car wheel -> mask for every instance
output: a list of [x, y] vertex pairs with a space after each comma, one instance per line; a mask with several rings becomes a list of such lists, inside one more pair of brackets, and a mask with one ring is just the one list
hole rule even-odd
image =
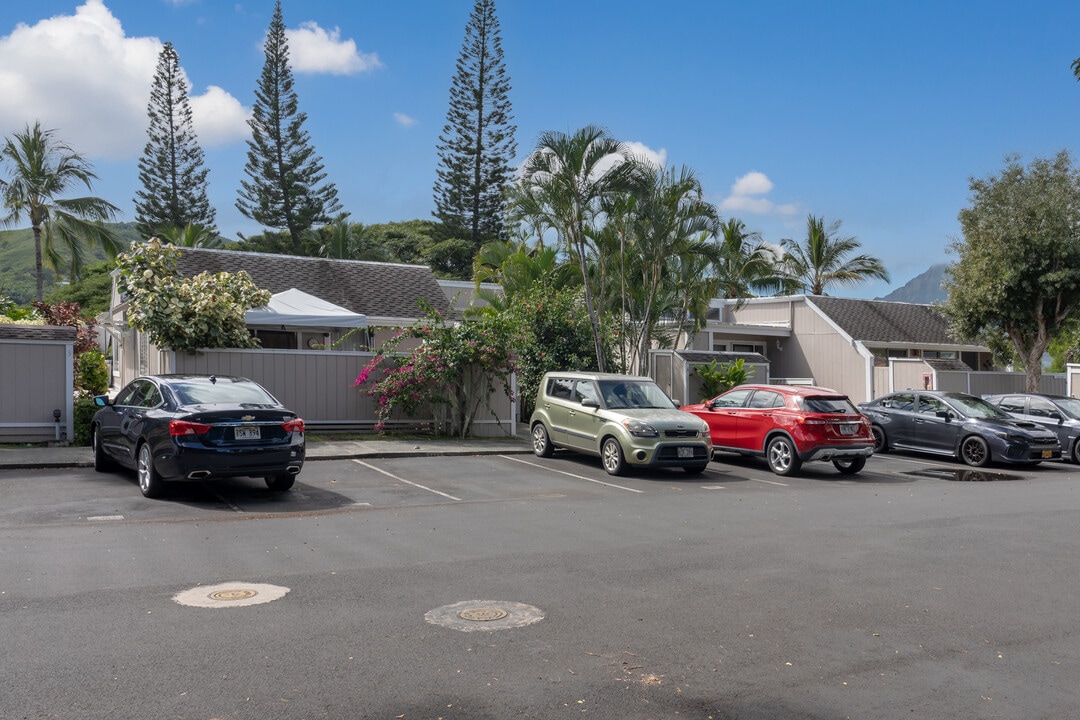
[[1080, 437], [1074, 443], [1072, 449], [1071, 457], [1073, 462], [1080, 465]]
[[611, 475], [621, 475], [625, 473], [627, 467], [620, 444], [617, 439], [610, 437], [603, 441], [601, 451], [602, 463], [606, 472]]
[[887, 453], [889, 450], [887, 439], [884, 429], [875, 424], [872, 427], [872, 433], [874, 441], [874, 453]]
[[144, 442], [139, 445], [137, 452], [137, 473], [140, 490], [145, 497], [150, 498], [161, 497], [165, 492], [164, 482], [154, 466], [151, 450], [148, 443]]
[[274, 476], [268, 476], [264, 478], [267, 487], [272, 491], [281, 492], [287, 491], [293, 487], [295, 482], [295, 475], [278, 475]]
[[767, 447], [766, 454], [769, 467], [777, 475], [786, 476], [797, 472], [801, 466], [801, 461], [791, 440], [785, 436], [777, 436], [770, 441]]
[[533, 451], [536, 456], [546, 458], [552, 456], [554, 449], [552, 445], [546, 428], [542, 422], [537, 422], [532, 429], [532, 435]]
[[706, 462], [706, 464], [687, 466], [684, 467], [684, 471], [689, 474], [694, 475], [698, 475], [703, 473], [707, 469], [708, 465]]
[[981, 436], [973, 435], [964, 439], [961, 445], [960, 452], [960, 458], [964, 464], [974, 467], [983, 467], [989, 464], [991, 459], [989, 448], [985, 440]]
[[833, 461], [834, 467], [842, 474], [851, 475], [860, 472], [864, 467], [866, 463], [866, 458], [862, 457], [856, 457], [854, 458], [838, 459]]
[[106, 453], [101, 443], [100, 436], [100, 428], [94, 426], [91, 431], [91, 442], [94, 453], [94, 469], [98, 472], [107, 472], [112, 470], [116, 467], [115, 463]]

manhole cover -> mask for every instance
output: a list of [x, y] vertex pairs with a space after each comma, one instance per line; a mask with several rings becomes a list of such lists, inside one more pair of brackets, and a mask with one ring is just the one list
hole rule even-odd
[[243, 607], [271, 602], [282, 597], [289, 592], [289, 588], [266, 584], [233, 582], [206, 586], [200, 586], [179, 593], [173, 597], [174, 601], [185, 606], [205, 608]]
[[426, 622], [465, 632], [494, 630], [521, 627], [535, 623], [544, 618], [544, 613], [538, 608], [521, 603], [501, 601], [476, 600], [460, 602], [434, 609], [424, 615]]
[[482, 622], [487, 622], [496, 620], [500, 620], [507, 617], [509, 613], [499, 608], [487, 607], [480, 607], [463, 610], [458, 613], [458, 617], [464, 620]]

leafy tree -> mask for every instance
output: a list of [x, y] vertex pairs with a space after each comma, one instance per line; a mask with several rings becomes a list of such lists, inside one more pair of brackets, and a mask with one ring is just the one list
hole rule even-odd
[[781, 240], [781, 246], [785, 253], [779, 264], [781, 272], [790, 283], [802, 288], [811, 295], [823, 295], [830, 285], [853, 286], [872, 278], [889, 281], [889, 274], [878, 258], [863, 254], [851, 257], [862, 245], [855, 237], [837, 237], [841, 222], [837, 220], [826, 227], [824, 219], [810, 215], [807, 220], [807, 234], [802, 244], [790, 239]]
[[214, 225], [216, 211], [211, 207], [207, 193], [208, 168], [204, 166], [204, 154], [197, 141], [188, 96], [189, 86], [179, 64], [178, 55], [170, 42], [166, 42], [160, 53], [147, 108], [149, 118], [148, 139], [138, 165], [141, 188], [136, 192], [135, 203], [137, 227], [144, 237], [159, 235], [169, 228], [183, 228], [191, 225], [204, 227], [210, 236], [216, 236]]
[[509, 97], [510, 83], [504, 66], [499, 25], [493, 0], [476, 0], [465, 31], [465, 37], [450, 90], [450, 104], [445, 125], [438, 144], [439, 164], [435, 186], [435, 215], [446, 227], [449, 235], [467, 237], [471, 248], [470, 259], [484, 241], [503, 236], [504, 190], [511, 181], [512, 171], [511, 163], [516, 153], [515, 130]]
[[46, 295], [45, 299], [49, 304], [72, 303], [78, 304], [82, 313], [89, 317], [94, 317], [110, 309], [112, 282], [111, 272], [115, 267], [113, 260], [87, 265], [79, 279], [66, 285], [58, 286]]
[[754, 373], [754, 367], [745, 367], [745, 358], [737, 358], [734, 362], [718, 364], [716, 358], [707, 363], [695, 366], [694, 371], [702, 380], [701, 390], [704, 397], [701, 402], [705, 402], [712, 399], [721, 393], [745, 383]]
[[117, 258], [117, 289], [129, 297], [128, 321], [132, 327], [148, 334], [150, 342], [158, 347], [190, 352], [203, 348], [236, 348], [257, 347], [258, 343], [247, 330], [244, 316], [245, 310], [267, 305], [272, 293], [257, 288], [244, 270], [234, 274], [223, 272], [213, 274], [204, 272], [192, 278], [185, 278], [175, 269], [180, 250], [154, 239], [142, 244], [134, 244]]
[[44, 320], [47, 325], [54, 326], [65, 326], [77, 328], [77, 336], [73, 346], [73, 352], [76, 357], [97, 347], [96, 321], [91, 318], [85, 317], [77, 303], [60, 302], [55, 304], [51, 304], [40, 301], [31, 302], [33, 308]]
[[1080, 176], [1067, 150], [1052, 158], [1035, 158], [1026, 168], [1015, 154], [1005, 158], [1006, 165], [999, 174], [968, 181], [971, 192], [970, 205], [958, 214], [964, 239], [953, 242], [949, 250], [959, 258], [948, 270], [943, 284], [949, 295], [944, 307], [956, 335], [968, 339], [991, 336], [1007, 338], [1025, 370], [1027, 391], [1037, 392], [1042, 373], [1041, 360], [1053, 337], [1067, 327], [1080, 306]]
[[549, 228], [555, 231], [562, 246], [578, 262], [584, 285], [584, 298], [593, 333], [598, 370], [605, 371], [606, 365], [600, 319], [590, 284], [589, 261], [592, 235], [601, 225], [602, 199], [613, 193], [629, 191], [641, 182], [641, 166], [635, 162], [626, 147], [601, 128], [589, 125], [571, 134], [547, 131], [541, 135], [532, 154], [525, 162], [521, 180], [509, 193], [515, 218], [527, 220], [542, 233]]
[[10, 226], [20, 221], [24, 215], [29, 220], [34, 236], [36, 291], [36, 300], [43, 299], [43, 264], [59, 271], [64, 264], [72, 281], [82, 273], [89, 247], [98, 246], [111, 256], [120, 250], [120, 243], [104, 222], [112, 220], [118, 211], [117, 207], [98, 197], [60, 198], [74, 184], [83, 184], [90, 190], [95, 176], [88, 162], [65, 143], [56, 138], [54, 130], [42, 128], [38, 121], [9, 137], [0, 150], [0, 162], [8, 172], [8, 180], [2, 184], [3, 204], [8, 213], [0, 222]]
[[[511, 378], [514, 368], [507, 323], [501, 316], [492, 316], [457, 324], [449, 323], [436, 311], [427, 305], [422, 323], [407, 328], [385, 343], [356, 379], [354, 387], [362, 387], [370, 383], [363, 391], [377, 399], [378, 429], [383, 429], [395, 410], [411, 416], [430, 406], [441, 420], [438, 424], [449, 434], [467, 437], [482, 406], [490, 407], [490, 399], [497, 387], [512, 396]], [[399, 344], [408, 339], [420, 340], [421, 344], [406, 357], [392, 358]]]
[[316, 255], [328, 258], [391, 262], [393, 259], [385, 248], [374, 243], [369, 236], [368, 228], [361, 223], [349, 223], [347, 213], [341, 213], [334, 219], [333, 223], [308, 231], [306, 243], [309, 247], [316, 247]]
[[212, 228], [194, 224], [188, 224], [183, 226], [172, 225], [162, 228], [158, 235], [164, 241], [178, 247], [219, 249], [225, 247], [227, 241]]
[[278, 0], [264, 45], [265, 61], [255, 93], [256, 99], [249, 122], [253, 134], [249, 140], [245, 172], [248, 178], [242, 181], [236, 207], [245, 216], [267, 227], [288, 230], [295, 254], [303, 254], [302, 233], [317, 224], [329, 222], [341, 208], [335, 186], [326, 180], [322, 158], [316, 155], [307, 132], [302, 128], [308, 116], [300, 111], [288, 60], [289, 54], [280, 0]]

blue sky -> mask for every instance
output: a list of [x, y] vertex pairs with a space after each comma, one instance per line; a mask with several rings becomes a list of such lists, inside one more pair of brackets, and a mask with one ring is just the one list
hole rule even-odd
[[[847, 2], [684, 0], [497, 0], [506, 65], [510, 75], [520, 163], [543, 130], [571, 131], [593, 122], [669, 165], [692, 167], [724, 217], [738, 217], [770, 242], [803, 237], [808, 213], [843, 222], [841, 233], [859, 238], [865, 251], [882, 259], [894, 280], [834, 292], [853, 297], [881, 297], [935, 263], [950, 261], [946, 246], [960, 235], [956, 215], [968, 202], [968, 178], [996, 173], [1009, 152], [1030, 160], [1069, 149], [1080, 162], [1080, 88], [1069, 66], [1080, 54], [1080, 3], [1073, 1]], [[261, 231], [234, 208], [244, 163], [246, 124], [263, 58], [261, 44], [273, 11], [273, 0], [39, 0], [0, 5], [0, 131], [4, 136], [38, 119], [92, 161], [100, 179], [93, 192], [117, 204], [132, 221], [138, 159], [145, 143], [149, 86], [162, 42], [172, 41], [189, 80], [198, 136], [210, 168], [210, 194], [223, 235]], [[352, 220], [368, 223], [431, 217], [437, 138], [444, 124], [450, 83], [473, 0], [415, 0], [411, 2], [285, 0], [283, 6], [301, 109], [309, 115], [306, 127]]]

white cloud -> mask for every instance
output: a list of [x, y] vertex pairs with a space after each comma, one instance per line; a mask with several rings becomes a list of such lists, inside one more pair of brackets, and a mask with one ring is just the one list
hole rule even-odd
[[376, 53], [362, 53], [358, 51], [354, 39], [341, 40], [338, 27], [328, 32], [315, 23], [310, 21], [302, 23], [299, 29], [286, 31], [291, 66], [293, 70], [299, 73], [326, 73], [338, 75], [347, 75], [372, 71], [383, 66]]
[[394, 113], [393, 116], [396, 123], [404, 127], [410, 127], [415, 125], [419, 121], [403, 113]]
[[797, 205], [792, 203], [782, 204], [777, 204], [764, 196], [773, 190], [774, 184], [765, 174], [757, 171], [753, 171], [737, 179], [731, 188], [730, 194], [720, 202], [720, 210], [726, 212], [744, 212], [761, 215], [777, 214], [785, 216], [789, 216], [798, 212]]
[[653, 150], [644, 144], [636, 141], [623, 143], [634, 156], [644, 160], [658, 169], [666, 168], [667, 158], [666, 148], [658, 151]]
[[[11, 33], [0, 40], [0, 133], [8, 134], [38, 120], [79, 152], [91, 158], [124, 159], [137, 156], [145, 144], [150, 87], [163, 43], [157, 37], [127, 37], [120, 22], [100, 0], [87, 0], [71, 15], [58, 15], [29, 26], [20, 22]], [[190, 95], [199, 142], [223, 143], [246, 136], [248, 126], [237, 118], [246, 114], [236, 100], [219, 88], [211, 87], [204, 96]], [[224, 117], [212, 117], [212, 112], [227, 111]]]

